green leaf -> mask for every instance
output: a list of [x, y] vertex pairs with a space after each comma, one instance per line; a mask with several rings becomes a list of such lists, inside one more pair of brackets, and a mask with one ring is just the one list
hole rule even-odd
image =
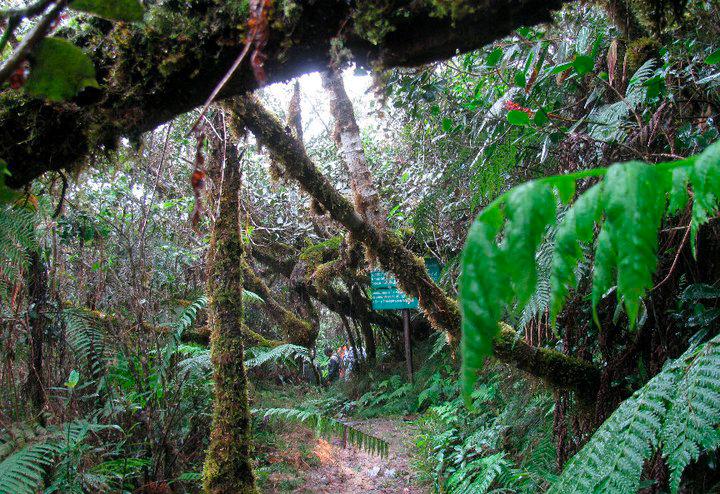
[[505, 218], [498, 201], [483, 210], [477, 218], [469, 231], [462, 257], [462, 272], [459, 282], [461, 307], [463, 315], [462, 324], [462, 360], [463, 394], [468, 404], [478, 372], [482, 367], [484, 359], [492, 353], [492, 341], [499, 331], [498, 324], [503, 308], [499, 301], [504, 299], [507, 286], [506, 274], [499, 265], [500, 252], [496, 244], [496, 239]]
[[519, 71], [515, 73], [514, 80], [515, 84], [519, 87], [523, 88], [525, 87], [527, 83], [525, 73], [521, 71]]
[[551, 182], [554, 186], [557, 191], [559, 198], [563, 204], [569, 204], [573, 197], [576, 189], [576, 185], [574, 177], [570, 176], [561, 176]]
[[572, 65], [577, 73], [578, 75], [582, 76], [592, 71], [595, 63], [593, 58], [587, 55], [577, 55], [573, 61]]
[[556, 201], [549, 183], [531, 181], [516, 188], [508, 193], [506, 201], [506, 215], [508, 219], [503, 246], [504, 256], [504, 270], [509, 275], [511, 287], [519, 304], [524, 305], [535, 290], [537, 282], [537, 271], [535, 259], [535, 253], [546, 231], [547, 226], [555, 221]]
[[605, 224], [598, 235], [593, 268], [593, 276], [591, 294], [593, 313], [593, 318], [598, 327], [600, 327], [600, 323], [597, 311], [597, 307], [602, 299], [614, 284], [616, 276], [616, 252], [612, 242], [611, 236], [608, 232], [608, 225]]
[[670, 191], [670, 196], [667, 214], [672, 215], [686, 207], [688, 200], [688, 193], [687, 188], [689, 180], [689, 170], [685, 167], [677, 167], [672, 172], [672, 185]]
[[74, 389], [77, 385], [78, 384], [80, 379], [80, 375], [78, 371], [74, 369], [70, 372], [70, 373], [67, 380], [64, 385], [69, 389]]
[[599, 206], [602, 188], [602, 182], [592, 187], [578, 198], [574, 205], [568, 209], [564, 217], [558, 226], [555, 236], [555, 247], [553, 253], [552, 267], [550, 279], [551, 291], [550, 312], [551, 322], [555, 324], [557, 316], [562, 309], [570, 289], [577, 286], [576, 268], [583, 254], [582, 243], [589, 243], [592, 239], [594, 232], [594, 225], [600, 218], [601, 210]]
[[534, 117], [533, 119], [533, 123], [539, 126], [544, 126], [549, 120], [548, 114], [545, 110], [541, 108], [536, 112]]
[[445, 132], [449, 132], [452, 128], [453, 127], [453, 123], [452, 119], [446, 117], [442, 119], [442, 130]]
[[44, 96], [53, 101], [62, 101], [73, 97], [85, 87], [99, 87], [95, 77], [95, 69], [92, 61], [82, 50], [71, 43], [63, 39], [51, 37], [43, 39], [37, 46], [33, 52], [30, 76], [25, 87], [29, 94], [36, 96]]
[[635, 325], [641, 298], [652, 285], [652, 277], [656, 267], [657, 235], [666, 206], [666, 193], [669, 187], [669, 174], [658, 171], [655, 166], [639, 162], [631, 162], [620, 165], [615, 165], [610, 168], [605, 179], [603, 201], [605, 206], [606, 218], [603, 230], [607, 234], [616, 254], [618, 298], [624, 302], [631, 329]]
[[72, 9], [84, 12], [108, 19], [113, 20], [132, 22], [138, 22], [143, 20], [143, 8], [141, 4], [138, 0], [73, 0], [69, 5]]
[[574, 63], [572, 62], [567, 62], [565, 63], [559, 64], [549, 68], [549, 73], [552, 74], [556, 74], [567, 71], [568, 70], [574, 67]]
[[503, 56], [503, 52], [501, 48], [495, 48], [488, 56], [486, 59], [486, 67], [495, 67], [501, 60]]
[[519, 110], [512, 110], [507, 113], [507, 119], [510, 124], [517, 126], [526, 126], [530, 124], [530, 119], [527, 113], [523, 111]]
[[720, 197], [720, 140], [709, 147], [698, 156], [690, 173], [690, 180], [693, 188], [694, 198], [691, 221], [691, 237], [694, 255], [696, 251], [696, 238], [698, 229], [716, 214]]
[[705, 59], [705, 63], [709, 65], [715, 65], [719, 63], [720, 63], [720, 50], [717, 50], [711, 54]]

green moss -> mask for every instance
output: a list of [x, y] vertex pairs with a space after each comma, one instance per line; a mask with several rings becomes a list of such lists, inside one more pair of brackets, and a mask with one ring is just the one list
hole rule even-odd
[[311, 266], [317, 266], [329, 255], [335, 256], [337, 253], [343, 240], [343, 236], [339, 235], [322, 242], [315, 244], [308, 245], [305, 249], [302, 250], [299, 256], [299, 259], [306, 262]]
[[626, 54], [627, 66], [627, 71], [630, 76], [648, 60], [657, 56], [660, 46], [660, 42], [656, 39], [648, 37], [643, 37], [633, 41], [628, 45]]

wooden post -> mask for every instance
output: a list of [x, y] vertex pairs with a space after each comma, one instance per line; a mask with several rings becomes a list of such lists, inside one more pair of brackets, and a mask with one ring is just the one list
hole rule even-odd
[[408, 377], [410, 383], [413, 383], [413, 373], [412, 350], [411, 343], [409, 317], [410, 319], [410, 313], [409, 309], [402, 309], [403, 319], [404, 338], [405, 354]]

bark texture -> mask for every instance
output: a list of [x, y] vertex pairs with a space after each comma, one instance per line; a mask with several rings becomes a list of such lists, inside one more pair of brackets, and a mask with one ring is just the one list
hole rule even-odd
[[209, 494], [257, 494], [250, 459], [251, 438], [250, 431], [250, 414], [247, 390], [247, 378], [244, 366], [244, 354], [242, 322], [243, 316], [242, 294], [243, 280], [242, 262], [244, 253], [239, 227], [239, 194], [241, 179], [237, 155], [229, 148], [227, 161], [220, 199], [220, 213], [213, 230], [210, 249], [213, 253], [208, 268], [208, 285], [210, 316], [209, 323], [211, 330], [210, 339], [214, 386], [214, 400], [210, 442], [204, 466], [204, 489]]
[[45, 383], [43, 360], [43, 351], [45, 328], [45, 314], [47, 307], [48, 285], [48, 277], [44, 262], [38, 252], [31, 252], [28, 273], [29, 298], [30, 306], [28, 316], [30, 331], [30, 357], [28, 361], [28, 375], [26, 385], [31, 406], [36, 413], [41, 412], [46, 402]]
[[366, 221], [381, 233], [385, 230], [387, 213], [381, 204], [380, 196], [374, 184], [368, 167], [363, 148], [360, 130], [355, 117], [353, 106], [345, 90], [342, 75], [339, 70], [332, 68], [322, 73], [323, 86], [330, 95], [330, 109], [335, 121], [335, 126], [333, 138], [348, 169], [356, 210]]
[[[95, 18], [76, 30], [65, 28], [58, 33], [84, 48], [95, 62], [100, 89], [88, 88], [70, 102], [52, 103], [27, 97], [15, 90], [0, 94], [0, 158], [7, 162], [12, 175], [7, 182], [18, 188], [47, 171], [79, 168], [95, 154], [114, 149], [122, 135], [133, 139], [167, 121], [202, 104], [242, 50], [248, 22], [247, 2], [236, 0], [223, 1], [198, 0], [191, 2], [149, 2], [145, 25], [114, 24]], [[483, 2], [462, 1], [444, 2], [418, 2], [410, 0], [371, 0], [359, 2], [340, 0], [321, 0], [307, 3], [290, 0], [271, 10], [269, 39], [265, 51], [268, 82], [280, 81], [327, 67], [333, 40], [360, 65], [383, 67], [416, 65], [444, 58], [480, 47], [511, 32], [518, 27], [551, 20], [551, 12], [562, 4], [562, 0], [495, 0]], [[257, 87], [251, 68], [245, 62], [220, 93], [221, 98], [242, 94]]]

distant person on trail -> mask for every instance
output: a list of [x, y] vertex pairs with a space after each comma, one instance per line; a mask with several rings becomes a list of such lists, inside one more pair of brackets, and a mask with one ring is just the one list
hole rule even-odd
[[337, 353], [334, 353], [331, 347], [327, 346], [324, 351], [325, 355], [330, 359], [328, 363], [328, 371], [327, 376], [325, 379], [324, 384], [327, 385], [333, 382], [339, 378], [340, 374], [341, 360]]

